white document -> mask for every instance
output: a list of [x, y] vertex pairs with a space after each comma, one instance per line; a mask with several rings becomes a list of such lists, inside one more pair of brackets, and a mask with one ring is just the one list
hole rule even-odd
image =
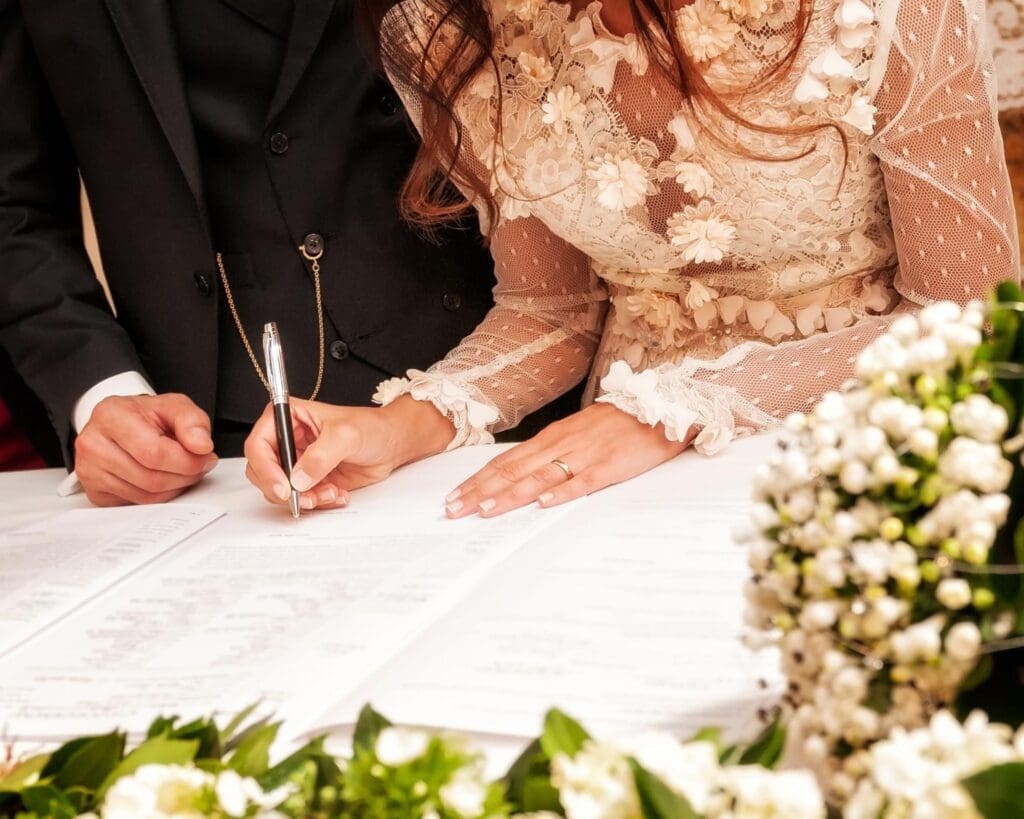
[[0, 534], [0, 659], [16, 647], [77, 610], [87, 602], [105, 592], [114, 584], [168, 553], [182, 542], [221, 516], [221, 511], [209, 507], [190, 505], [172, 505], [70, 511]]
[[37, 738], [109, 730], [114, 725], [138, 733], [160, 712], [194, 716], [215, 710], [226, 714], [257, 701], [297, 731], [308, 727], [308, 720], [415, 639], [460, 600], [498, 563], [563, 512], [532, 508], [491, 520], [472, 518], [453, 522], [443, 516], [442, 496], [480, 464], [462, 453], [398, 473], [389, 483], [356, 494], [349, 509], [304, 515], [297, 522], [252, 492], [250, 509], [228, 516], [188, 542], [169, 559], [136, 575], [74, 617], [47, 631], [0, 663], [0, 722], [16, 737]]
[[740, 641], [743, 606], [742, 584], [749, 575], [745, 550], [732, 543], [731, 530], [747, 512], [746, 459], [725, 456], [720, 459], [681, 462], [659, 470], [660, 482], [638, 480], [590, 498], [586, 506], [543, 531], [484, 581], [423, 640], [404, 652], [315, 722], [344, 726], [367, 700], [395, 721], [517, 737], [536, 736], [548, 707], [557, 706], [579, 718], [598, 736], [612, 737], [649, 728], [665, 728], [683, 737], [707, 725], [720, 725], [734, 739], [746, 739], [761, 710], [777, 702], [781, 681], [775, 652], [752, 653]]

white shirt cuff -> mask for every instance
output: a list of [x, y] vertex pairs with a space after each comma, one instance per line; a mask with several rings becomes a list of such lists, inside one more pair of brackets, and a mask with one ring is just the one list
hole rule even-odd
[[93, 386], [80, 397], [73, 408], [72, 419], [76, 432], [80, 433], [88, 423], [96, 406], [108, 397], [117, 396], [155, 395], [155, 391], [145, 378], [138, 371], [126, 371], [107, 378]]
[[[155, 391], [146, 379], [138, 371], [126, 371], [107, 378], [95, 385], [80, 397], [73, 408], [72, 421], [77, 433], [81, 432], [90, 420], [93, 412], [98, 404], [108, 397], [116, 396], [155, 395]], [[61, 483], [56, 490], [59, 497], [67, 497], [83, 490], [75, 472], [71, 472]]]

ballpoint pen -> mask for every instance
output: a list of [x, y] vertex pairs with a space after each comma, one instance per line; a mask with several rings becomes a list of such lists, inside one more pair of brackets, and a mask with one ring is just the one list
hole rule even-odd
[[271, 400], [273, 405], [275, 426], [279, 454], [282, 466], [288, 479], [291, 492], [289, 502], [292, 516], [297, 519], [300, 515], [300, 494], [290, 484], [292, 471], [296, 460], [296, 454], [293, 429], [290, 410], [288, 386], [280, 337], [276, 322], [269, 322], [264, 325], [263, 342], [264, 355]]

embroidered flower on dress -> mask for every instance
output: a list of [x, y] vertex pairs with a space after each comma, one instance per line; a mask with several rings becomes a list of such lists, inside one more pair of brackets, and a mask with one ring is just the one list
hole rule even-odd
[[876, 107], [869, 101], [869, 96], [862, 91], [858, 91], [853, 95], [847, 113], [842, 117], [842, 121], [851, 125], [866, 135], [872, 135], [875, 127], [875, 118], [877, 111]]
[[684, 301], [687, 308], [692, 312], [695, 323], [702, 330], [707, 330], [717, 319], [718, 312], [715, 302], [719, 297], [719, 292], [713, 288], [707, 287], [695, 279], [690, 282], [689, 289]]
[[521, 21], [528, 21], [534, 19], [544, 4], [545, 0], [507, 0], [508, 10], [513, 13]]
[[696, 143], [688, 119], [683, 113], [679, 113], [669, 122], [667, 127], [676, 139], [677, 146], [673, 155], [673, 159], [678, 156], [680, 160], [692, 154], [696, 147]]
[[528, 50], [523, 50], [518, 57], [518, 62], [523, 76], [529, 80], [542, 85], [550, 82], [554, 76], [554, 68], [544, 56], [536, 54]]
[[738, 24], [712, 0], [696, 0], [692, 4], [684, 7], [677, 14], [677, 20], [680, 36], [687, 50], [696, 61], [701, 62], [713, 59], [728, 50], [732, 45], [739, 28]]
[[713, 187], [713, 177], [702, 166], [692, 162], [679, 162], [676, 167], [675, 181], [682, 186], [684, 191], [692, 194], [699, 199], [709, 196]]
[[768, 11], [770, 4], [769, 0], [717, 0], [718, 4], [722, 10], [732, 15], [734, 19], [747, 19], [756, 20], [760, 18]]
[[683, 211], [673, 214], [667, 222], [668, 232], [672, 244], [680, 248], [684, 262], [689, 263], [721, 262], [736, 235], [736, 228], [732, 222], [714, 213], [709, 202], [705, 200], [696, 206], [687, 206]]
[[542, 122], [550, 126], [556, 135], [563, 136], [570, 124], [578, 124], [583, 121], [586, 111], [586, 107], [580, 94], [570, 85], [565, 85], [556, 90], [549, 91], [542, 105]]
[[587, 176], [596, 182], [597, 192], [597, 202], [609, 210], [624, 210], [640, 204], [646, 198], [650, 183], [646, 169], [627, 148], [610, 146], [615, 149], [594, 157], [588, 165]]

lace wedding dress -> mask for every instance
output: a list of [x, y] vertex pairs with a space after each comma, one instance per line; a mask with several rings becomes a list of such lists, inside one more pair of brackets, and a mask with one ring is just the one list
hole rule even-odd
[[[694, 446], [705, 454], [811, 404], [849, 378], [856, 355], [897, 313], [939, 300], [983, 297], [991, 284], [1020, 274], [1010, 186], [996, 116], [996, 91], [981, 0], [819, 0], [793, 67], [765, 89], [738, 96], [788, 47], [797, 6], [796, 0], [697, 0], [676, 14], [682, 41], [712, 84], [744, 118], [769, 126], [834, 125], [806, 137], [777, 137], [739, 128], [708, 112], [694, 112], [651, 64], [635, 35], [616, 36], [605, 28], [597, 1], [578, 14], [552, 0], [494, 0], [490, 9], [500, 81], [489, 66], [460, 98], [457, 111], [465, 132], [463, 160], [483, 170], [501, 207], [490, 237], [497, 278], [494, 307], [480, 326], [439, 364], [381, 384], [376, 399], [384, 404], [405, 393], [438, 406], [458, 428], [452, 446], [485, 441], [590, 375], [585, 400], [608, 402], [680, 441], [694, 424], [701, 429]], [[381, 35], [421, 53], [438, 17], [427, 0], [404, 0], [386, 18]], [[415, 120], [420, 106], [413, 90], [399, 88]], [[495, 140], [501, 94], [502, 137]], [[753, 158], [736, 153], [737, 140]]]

